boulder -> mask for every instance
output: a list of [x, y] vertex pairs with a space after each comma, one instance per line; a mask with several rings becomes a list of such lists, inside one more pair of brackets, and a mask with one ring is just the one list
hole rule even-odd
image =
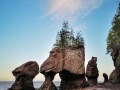
[[109, 83], [108, 76], [106, 73], [103, 73], [104, 80], [103, 84]]
[[38, 62], [32, 61], [28, 61], [30, 62], [27, 62], [16, 68], [12, 71], [12, 72], [16, 79], [15, 82], [10, 89], [7, 90], [35, 90], [35, 88], [33, 86], [33, 79], [39, 72], [39, 67], [37, 63]]
[[99, 75], [99, 72], [97, 66], [97, 62], [96, 64], [97, 60], [97, 57], [92, 57], [90, 61], [88, 62], [86, 72], [86, 76], [89, 84], [92, 85], [96, 85], [97, 83], [97, 79]]
[[[82, 47], [78, 49], [62, 49], [62, 50], [58, 48], [54, 48], [50, 53], [49, 57], [44, 61], [40, 68], [40, 71], [43, 75], [44, 73], [45, 78], [45, 82], [44, 82], [42, 86], [47, 87], [49, 86], [47, 85], [50, 85], [55, 86], [51, 80], [52, 80], [51, 78], [50, 80], [46, 78], [46, 75], [50, 78], [50, 77], [53, 78], [55, 74], [59, 73], [59, 75], [61, 79], [60, 90], [67, 90], [76, 89], [81, 87], [85, 87], [88, 86], [88, 83], [86, 82], [85, 75], [84, 61], [85, 61], [84, 47]], [[44, 84], [44, 83], [48, 82], [50, 83], [48, 84]], [[45, 89], [47, 90], [52, 90], [50, 89]], [[50, 73], [52, 74], [47, 74]], [[43, 90], [44, 90], [44, 89], [40, 89]]]

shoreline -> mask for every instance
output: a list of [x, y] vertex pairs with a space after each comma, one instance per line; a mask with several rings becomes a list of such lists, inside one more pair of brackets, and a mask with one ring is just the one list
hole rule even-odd
[[[116, 84], [106, 83], [107, 84], [100, 83], [96, 84], [98, 85], [90, 86], [85, 88], [73, 89], [76, 90], [120, 90], [120, 84]], [[38, 87], [40, 87], [44, 81], [33, 81], [34, 85], [34, 86], [36, 89], [37, 90], [38, 90]], [[10, 83], [9, 87], [11, 85], [13, 85], [11, 84], [15, 82], [13, 81], [0, 81], [0, 83], [4, 83], [4, 82], [6, 83]], [[59, 88], [60, 84], [60, 81], [54, 81], [54, 85], [55, 84], [57, 88]], [[38, 83], [36, 84], [40, 86], [37, 86], [36, 87], [35, 83]], [[59, 90], [60, 89], [58, 89], [58, 90]]]

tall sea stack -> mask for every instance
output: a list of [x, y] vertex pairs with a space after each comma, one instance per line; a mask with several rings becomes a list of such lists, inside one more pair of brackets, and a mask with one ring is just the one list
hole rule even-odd
[[[80, 47], [79, 49], [63, 49], [55, 48], [51, 51], [49, 56], [43, 63], [40, 68], [40, 71], [43, 75], [44, 73], [45, 79], [46, 77], [45, 81], [42, 86], [40, 90], [44, 90], [43, 87], [44, 85], [44, 88], [49, 87], [45, 90], [51, 90], [53, 89], [50, 89], [51, 87], [54, 88], [53, 90], [56, 90], [56, 88], [52, 81], [54, 77], [55, 74], [59, 73], [60, 79], [61, 77], [60, 90], [66, 90], [77, 89], [82, 88], [88, 86], [88, 83], [86, 82], [85, 75], [85, 70], [84, 66], [85, 58], [84, 47]], [[46, 75], [48, 75], [47, 77], [51, 78], [52, 79], [48, 79], [47, 80]]]
[[97, 83], [97, 79], [99, 75], [99, 72], [97, 66], [97, 62], [96, 64], [97, 60], [97, 57], [92, 57], [90, 61], [88, 62], [86, 72], [86, 76], [88, 80], [88, 83], [91, 85], [96, 85]]

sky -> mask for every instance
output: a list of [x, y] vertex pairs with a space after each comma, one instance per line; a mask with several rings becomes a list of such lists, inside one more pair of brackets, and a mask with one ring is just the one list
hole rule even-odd
[[[111, 22], [116, 12], [120, 0], [0, 0], [0, 74], [0, 81], [16, 80], [14, 79], [16, 78], [12, 75], [11, 71], [15, 69], [15, 68], [28, 61], [36, 61], [39, 65], [39, 66], [44, 62], [42, 61], [46, 60], [49, 55], [49, 51], [53, 48], [53, 44], [55, 43], [56, 36], [58, 31], [61, 30], [64, 21], [68, 21], [69, 22], [69, 26], [73, 28], [75, 34], [76, 33], [80, 31], [81, 31], [83, 37], [85, 41], [85, 67], [92, 56], [97, 57], [97, 64], [99, 72], [99, 76], [98, 80], [103, 81], [102, 73], [107, 73], [109, 76], [110, 74], [114, 68], [111, 56], [108, 54], [106, 54], [106, 46], [107, 48], [106, 42], [107, 36], [110, 29], [112, 27]], [[40, 81], [44, 80], [44, 76], [43, 75], [39, 73], [35, 78], [34, 80], [38, 80]], [[55, 79], [53, 79], [57, 81], [59, 80], [60, 81], [59, 75], [56, 75]]]

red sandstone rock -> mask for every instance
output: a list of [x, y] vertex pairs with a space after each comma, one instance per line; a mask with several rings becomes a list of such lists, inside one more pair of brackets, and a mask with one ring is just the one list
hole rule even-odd
[[63, 57], [60, 49], [56, 48], [54, 48], [51, 52], [50, 50], [50, 54], [48, 58], [46, 58], [48, 59], [44, 61], [40, 68], [40, 72], [43, 73], [52, 71], [56, 73], [60, 73], [58, 72], [62, 71], [63, 61]]
[[52, 72], [48, 72], [44, 74], [45, 78], [45, 80], [41, 87], [40, 86], [39, 90], [57, 90], [57, 87], [54, 85], [53, 80], [56, 73]]
[[15, 82], [9, 90], [35, 90], [35, 88], [33, 86], [33, 79], [39, 72], [39, 67], [37, 63], [38, 62], [32, 61], [28, 61], [30, 62], [27, 62], [18, 67], [14, 70], [12, 72], [13, 74], [16, 78]]
[[97, 69], [97, 65], [96, 61], [97, 63], [97, 58], [96, 57], [92, 57], [90, 61], [88, 63], [86, 71], [86, 76], [88, 80], [88, 82], [90, 85], [94, 85], [97, 84], [97, 79], [99, 75], [98, 68]]
[[[114, 74], [117, 74], [115, 75], [114, 76], [114, 78], [112, 78], [112, 83], [120, 83], [120, 50], [116, 49], [117, 50], [113, 50], [111, 54], [113, 62], [114, 62], [115, 69], [116, 70], [112, 72], [115, 72]], [[110, 73], [112, 74], [113, 74], [113, 73]], [[110, 75], [112, 76], [113, 76], [113, 75]]]
[[116, 70], [113, 70], [109, 77], [110, 82], [115, 83], [117, 83], [117, 77]]
[[78, 74], [85, 74], [84, 61], [85, 61], [84, 48], [72, 50], [70, 49], [63, 50], [63, 52], [58, 48], [54, 48], [50, 53], [50, 54], [47, 60], [44, 61], [40, 68], [40, 72], [43, 73], [51, 71], [58, 73], [64, 69], [70, 71], [71, 73]]
[[[54, 74], [59, 73], [61, 80], [60, 90], [67, 90], [76, 89], [82, 87], [86, 87], [84, 86], [88, 85], [85, 78], [85, 73], [84, 62], [85, 60], [84, 47], [82, 47], [78, 49], [72, 49], [74, 50], [68, 49], [64, 49], [62, 50], [58, 48], [54, 48], [50, 53], [49, 57], [44, 61], [40, 68], [40, 72], [45, 75], [45, 78], [47, 74], [48, 76], [48, 73], [54, 72]], [[50, 80], [50, 82], [48, 85], [51, 85], [52, 82]], [[53, 76], [49, 74], [49, 77], [55, 77]], [[49, 79], [46, 78], [45, 81], [46, 82], [49, 82], [49, 81], [46, 81], [47, 80]], [[42, 86], [46, 87], [45, 86], [44, 83]], [[51, 89], [46, 89], [49, 90]], [[44, 90], [43, 88], [42, 90]]]
[[108, 79], [108, 75], [105, 73], [103, 73], [104, 81], [103, 83], [105, 83], [109, 81]]

